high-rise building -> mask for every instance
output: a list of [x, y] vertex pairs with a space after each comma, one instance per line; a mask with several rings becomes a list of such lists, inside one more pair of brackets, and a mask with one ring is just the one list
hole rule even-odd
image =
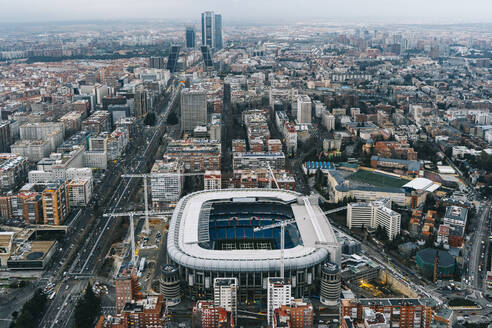
[[275, 309], [279, 308], [283, 305], [290, 306], [292, 300], [291, 291], [291, 286], [290, 282], [286, 279], [282, 278], [268, 278], [267, 301], [267, 313], [268, 325], [271, 326], [273, 322], [273, 317]]
[[178, 59], [179, 59], [180, 47], [175, 45], [170, 47], [170, 52], [168, 57], [167, 68], [171, 73], [172, 73], [176, 72]]
[[214, 23], [215, 32], [214, 36], [215, 40], [215, 49], [222, 49], [223, 47], [222, 25], [222, 15], [218, 14], [216, 14], [215, 17], [215, 25]]
[[192, 131], [196, 126], [205, 125], [207, 124], [207, 106], [206, 93], [204, 90], [200, 90], [184, 89], [181, 94], [181, 131]]
[[215, 47], [214, 46], [214, 37], [213, 35], [215, 31], [214, 25], [215, 21], [214, 13], [210, 11], [208, 11], [201, 14], [201, 18], [202, 38], [202, 45], [207, 45], [211, 48]]
[[150, 68], [161, 69], [165, 69], [164, 57], [150, 57], [149, 64], [150, 64]]
[[211, 48], [220, 49], [223, 47], [222, 30], [222, 16], [211, 11], [203, 12], [201, 16], [202, 40], [202, 45]]
[[297, 121], [300, 123], [311, 123], [312, 103], [310, 97], [306, 95], [302, 95], [297, 98]]
[[61, 225], [68, 216], [70, 212], [70, 208], [69, 199], [67, 191], [67, 185], [66, 181], [61, 183], [47, 185], [45, 189], [42, 194], [43, 214], [44, 220], [44, 224], [57, 225]]
[[134, 112], [135, 117], [139, 118], [145, 116], [147, 113], [147, 92], [142, 88], [140, 88], [135, 91], [134, 99], [135, 109], [135, 114]]
[[231, 313], [231, 318], [234, 325], [237, 323], [237, 301], [238, 287], [238, 282], [237, 278], [214, 278], [214, 304], [216, 307], [220, 307]]
[[195, 38], [195, 29], [192, 27], [187, 27], [186, 30], [186, 47], [189, 48], [195, 48], [196, 43]]
[[2, 121], [1, 123], [0, 121], [0, 152], [5, 153], [9, 152], [10, 150], [10, 146], [12, 143], [10, 127], [10, 122], [6, 121]]

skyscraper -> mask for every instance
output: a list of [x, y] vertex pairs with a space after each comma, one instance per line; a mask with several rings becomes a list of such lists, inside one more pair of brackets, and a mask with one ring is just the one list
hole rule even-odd
[[222, 30], [222, 16], [211, 11], [203, 12], [201, 16], [202, 30], [202, 46], [209, 46], [209, 48], [221, 49], [223, 47]]
[[215, 17], [215, 33], [214, 40], [215, 38], [215, 43], [214, 47], [217, 49], [222, 49], [223, 47], [222, 27], [222, 17], [220, 14], [216, 14]]
[[199, 90], [183, 89], [181, 96], [181, 131], [192, 131], [196, 126], [203, 125], [207, 125], [207, 109], [206, 92], [203, 90]]
[[207, 45], [211, 48], [215, 47], [214, 46], [214, 39], [213, 35], [215, 31], [214, 26], [215, 17], [213, 12], [208, 11], [201, 14], [201, 18], [202, 38], [202, 45]]
[[193, 27], [187, 27], [186, 30], [186, 47], [189, 48], [195, 48], [196, 43], [195, 40], [195, 31]]

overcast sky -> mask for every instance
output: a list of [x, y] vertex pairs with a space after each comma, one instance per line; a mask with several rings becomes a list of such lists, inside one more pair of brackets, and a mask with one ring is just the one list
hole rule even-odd
[[52, 21], [57, 20], [70, 21], [70, 20], [147, 18], [162, 19], [198, 20], [200, 11], [213, 10], [223, 14], [224, 23], [238, 21], [267, 21], [271, 19], [278, 21], [284, 19], [291, 21], [301, 21], [311, 18], [382, 18], [392, 22], [398, 22], [401, 17], [410, 20], [441, 23], [450, 22], [492, 22], [492, 0], [0, 0], [0, 22]]

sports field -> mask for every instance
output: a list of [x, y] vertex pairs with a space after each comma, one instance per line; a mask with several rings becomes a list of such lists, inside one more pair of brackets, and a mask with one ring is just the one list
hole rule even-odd
[[409, 181], [409, 180], [402, 179], [379, 173], [372, 172], [363, 170], [360, 170], [347, 177], [347, 179], [360, 183], [381, 187], [390, 187], [397, 188], [401, 187]]

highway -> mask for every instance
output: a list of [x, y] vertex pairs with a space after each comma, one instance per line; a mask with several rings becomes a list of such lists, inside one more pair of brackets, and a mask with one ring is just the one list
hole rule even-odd
[[[68, 272], [70, 279], [57, 284], [57, 292], [55, 297], [49, 304], [39, 326], [44, 328], [53, 327], [66, 327], [70, 325], [77, 298], [82, 294], [88, 281], [83, 278], [89, 277], [96, 274], [103, 262], [104, 257], [109, 247], [109, 238], [115, 230], [117, 219], [100, 215], [96, 220], [83, 244], [79, 246], [79, 251]], [[126, 154], [117, 165], [118, 171], [123, 171], [127, 173], [143, 173], [147, 171], [149, 166], [153, 161], [161, 140], [164, 133], [165, 121], [181, 89], [181, 85], [174, 89], [169, 102], [163, 109], [156, 125], [141, 133], [135, 141], [139, 146], [135, 151]], [[108, 188], [113, 188], [111, 197], [108, 203], [101, 206], [102, 213], [112, 213], [119, 212], [122, 206], [126, 206], [136, 191], [139, 184], [135, 178], [120, 179], [115, 187], [108, 184]], [[57, 267], [47, 272], [47, 277], [57, 277], [51, 280], [57, 283], [62, 275], [61, 269], [56, 273]]]
[[471, 248], [471, 252], [469, 256], [469, 261], [467, 281], [474, 288], [483, 289], [483, 284], [482, 279], [483, 275], [486, 271], [485, 267], [487, 260], [485, 252], [488, 241], [489, 233], [488, 225], [485, 224], [489, 222], [489, 216], [491, 201], [487, 201], [484, 205], [481, 212], [479, 215], [479, 221], [473, 235], [473, 239]]

